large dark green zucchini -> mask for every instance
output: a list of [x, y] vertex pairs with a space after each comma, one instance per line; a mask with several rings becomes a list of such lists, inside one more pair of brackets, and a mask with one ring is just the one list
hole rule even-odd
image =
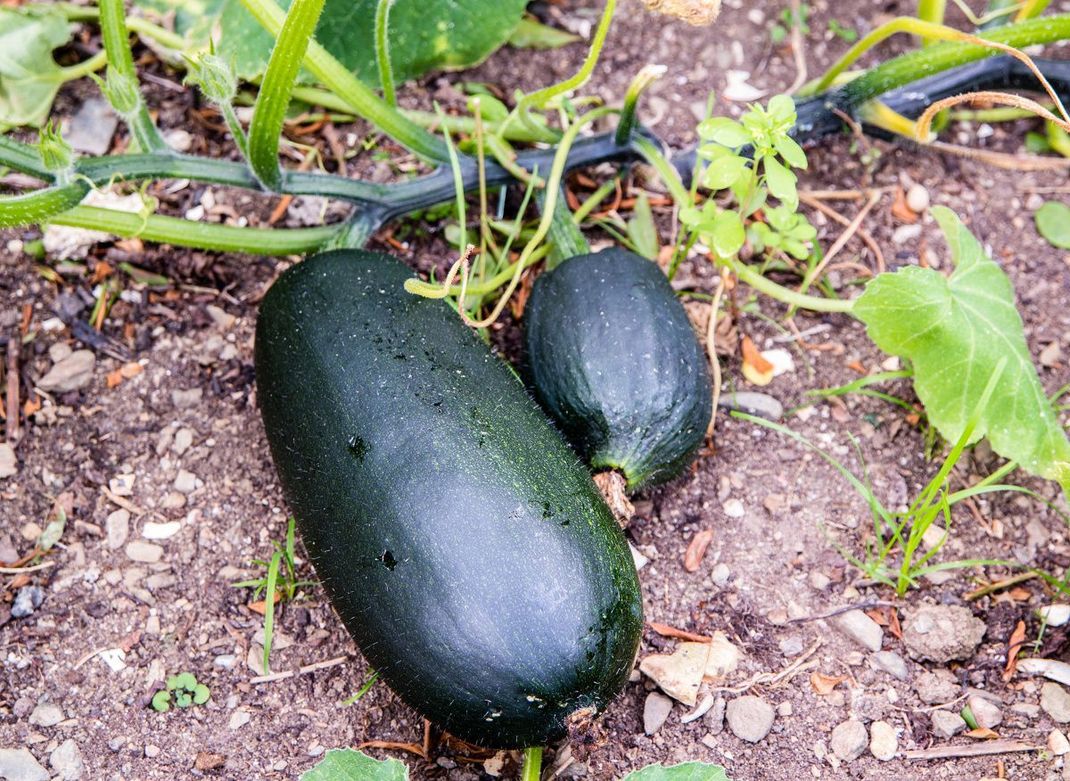
[[535, 393], [583, 457], [594, 467], [620, 470], [631, 489], [664, 481], [681, 472], [701, 443], [712, 415], [712, 392], [707, 361], [686, 314], [663, 272], [652, 262], [619, 248], [570, 258], [537, 279], [524, 312], [527, 350]]
[[493, 747], [537, 746], [562, 735], [571, 714], [589, 708], [600, 709], [622, 689], [632, 667], [642, 626], [641, 598], [635, 569], [624, 538], [585, 470], [509, 369], [442, 302], [420, 299], [402, 290], [410, 270], [388, 255], [342, 250], [314, 256], [282, 274], [263, 301], [257, 326], [255, 358], [259, 402], [273, 459], [310, 556], [336, 610], [372, 666], [407, 704], [461, 739]]

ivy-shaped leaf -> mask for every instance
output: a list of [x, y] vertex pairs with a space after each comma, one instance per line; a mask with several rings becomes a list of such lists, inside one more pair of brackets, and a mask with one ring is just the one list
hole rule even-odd
[[1070, 493], [1070, 443], [1040, 382], [1028, 348], [1010, 280], [952, 211], [942, 206], [931, 209], [947, 238], [955, 268], [949, 278], [927, 268], [911, 267], [876, 277], [855, 304], [852, 312], [866, 324], [871, 339], [884, 351], [909, 359], [915, 367], [915, 389], [931, 421], [947, 441], [959, 439], [980, 401], [985, 387], [1000, 361], [1006, 359], [1007, 365], [994, 392], [980, 416], [974, 439], [987, 436], [995, 453], [1016, 461], [1030, 473], [1061, 482], [1064, 492]]
[[723, 767], [700, 762], [689, 762], [667, 767], [660, 765], [650, 765], [627, 775], [622, 781], [730, 781]]
[[300, 781], [408, 781], [409, 775], [406, 766], [397, 759], [377, 760], [360, 751], [351, 749], [334, 749], [326, 752], [324, 758], [312, 768], [300, 776]]
[[0, 8], [0, 132], [22, 125], [41, 126], [47, 117], [56, 94], [63, 81], [63, 72], [52, 57], [54, 49], [67, 43], [71, 36], [71, 28], [63, 13], [57, 9], [36, 7], [32, 9]]

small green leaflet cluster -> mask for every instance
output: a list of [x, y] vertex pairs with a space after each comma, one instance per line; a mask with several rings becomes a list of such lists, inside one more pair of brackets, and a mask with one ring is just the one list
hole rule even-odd
[[[360, 751], [351, 749], [335, 749], [327, 752], [322, 760], [313, 768], [301, 775], [300, 781], [408, 781], [409, 776], [406, 766], [396, 759], [376, 760]], [[690, 762], [669, 767], [652, 765], [627, 775], [622, 781], [730, 781], [722, 767], [699, 762]]]
[[185, 672], [169, 677], [166, 683], [166, 688], [155, 693], [151, 701], [152, 708], [159, 712], [166, 712], [170, 710], [172, 704], [180, 708], [186, 708], [192, 705], [201, 705], [208, 701], [210, 694], [208, 687], [198, 682], [192, 673]]
[[[804, 259], [810, 254], [808, 245], [816, 236], [816, 231], [804, 216], [798, 214], [797, 177], [793, 170], [807, 168], [806, 154], [789, 134], [796, 120], [795, 104], [789, 96], [781, 95], [772, 98], [765, 109], [756, 103], [737, 121], [724, 117], [709, 118], [700, 123], [697, 130], [702, 141], [696, 153], [705, 164], [699, 182], [712, 193], [702, 206], [691, 206], [681, 210], [680, 221], [700, 237], [720, 258], [732, 258], [740, 251], [749, 237], [758, 251], [769, 249], [781, 250], [794, 257]], [[721, 207], [711, 195], [726, 190], [732, 194], [733, 207]], [[766, 222], [753, 223], [748, 237], [746, 221], [760, 210], [765, 210]], [[768, 207], [769, 195], [781, 202], [778, 207]], [[749, 157], [741, 153], [748, 148], [752, 151]]]
[[986, 385], [1001, 363], [1005, 364], [997, 386], [983, 408], [971, 442], [987, 436], [994, 452], [1016, 462], [1030, 473], [1058, 481], [1066, 494], [1070, 492], [1070, 441], [1045, 393], [1031, 358], [1010, 280], [956, 215], [945, 207], [933, 207], [932, 213], [946, 235], [955, 269], [949, 278], [932, 269], [909, 266], [897, 272], [882, 274], [869, 283], [851, 312], [866, 325], [870, 338], [883, 350], [913, 362], [915, 390], [933, 424], [947, 441], [958, 441], [981, 403]]

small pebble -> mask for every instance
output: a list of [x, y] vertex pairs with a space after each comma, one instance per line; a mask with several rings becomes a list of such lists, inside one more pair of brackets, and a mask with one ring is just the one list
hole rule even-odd
[[731, 518], [742, 518], [745, 514], [745, 507], [740, 499], [732, 498], [724, 502], [723, 506], [724, 514]]
[[930, 204], [930, 196], [928, 191], [923, 185], [915, 184], [907, 191], [906, 198], [906, 202], [909, 209], [914, 212], [919, 214], [927, 210]]
[[144, 748], [144, 755], [148, 758], [152, 759], [157, 757], [161, 754], [161, 748], [153, 744], [147, 744]]
[[932, 712], [930, 717], [931, 719], [933, 734], [941, 738], [950, 738], [964, 731], [967, 727], [965, 720], [958, 714], [943, 709], [939, 709]]
[[162, 558], [164, 550], [161, 546], [151, 543], [136, 540], [127, 544], [125, 550], [127, 557], [134, 561], [144, 563], [158, 563]]
[[183, 455], [192, 445], [194, 436], [192, 431], [187, 428], [182, 428], [175, 433], [171, 448], [178, 455]]
[[715, 701], [713, 707], [706, 713], [705, 720], [711, 735], [718, 735], [723, 731], [727, 702], [724, 697], [718, 696]]
[[44, 593], [43, 589], [35, 585], [27, 585], [19, 589], [12, 604], [11, 611], [12, 618], [23, 618], [32, 614], [42, 603], [44, 599]]
[[890, 651], [880, 651], [870, 656], [870, 663], [873, 668], [887, 673], [893, 677], [899, 680], [905, 681], [909, 679], [909, 670], [906, 661], [897, 653]]
[[187, 495], [193, 493], [197, 487], [197, 479], [195, 475], [186, 470], [179, 470], [174, 482], [174, 487], [176, 491]]
[[892, 238], [893, 243], [897, 245], [904, 245], [920, 237], [922, 233], [922, 226], [919, 224], [903, 225], [897, 228], [893, 231]]
[[64, 715], [62, 709], [58, 706], [52, 703], [41, 703], [35, 707], [30, 715], [28, 720], [31, 725], [43, 727], [50, 727], [59, 723], [64, 720]]
[[870, 726], [870, 752], [877, 760], [888, 761], [894, 758], [898, 750], [898, 742], [894, 727], [886, 721], [876, 721]]
[[129, 533], [129, 529], [130, 513], [125, 509], [118, 509], [108, 515], [105, 522], [106, 538], [106, 544], [111, 550], [116, 550], [122, 547], [127, 541]]
[[65, 393], [83, 388], [91, 382], [96, 362], [95, 354], [89, 350], [79, 350], [73, 352], [62, 360], [54, 364], [48, 373], [38, 381], [37, 385], [43, 390], [60, 394]]
[[79, 747], [72, 738], [63, 742], [50, 753], [49, 764], [58, 775], [59, 781], [80, 781], [85, 769], [84, 762]]
[[644, 733], [649, 736], [659, 731], [664, 724], [672, 710], [673, 706], [672, 700], [659, 692], [651, 692], [647, 697], [644, 703], [643, 715]]
[[774, 707], [757, 696], [747, 695], [735, 699], [727, 704], [726, 717], [729, 728], [736, 737], [751, 743], [756, 743], [764, 739], [770, 731], [776, 716]]
[[1044, 682], [1041, 690], [1040, 707], [1045, 712], [1057, 723], [1070, 723], [1070, 695], [1064, 687], [1054, 682]]
[[1055, 604], [1043, 607], [1038, 612], [1042, 620], [1046, 622], [1049, 627], [1060, 627], [1066, 625], [1070, 620], [1070, 604]]
[[830, 620], [834, 627], [863, 647], [873, 652], [880, 651], [883, 640], [883, 629], [871, 618], [860, 610], [852, 610], [834, 617]]
[[723, 588], [729, 582], [731, 575], [729, 567], [723, 563], [718, 563], [711, 569], [711, 579], [716, 586]]
[[0, 479], [2, 479], [13, 476], [18, 472], [18, 462], [13, 448], [8, 442], [0, 443]]
[[1054, 756], [1062, 756], [1070, 752], [1070, 742], [1062, 731], [1053, 728], [1049, 734], [1047, 740], [1047, 745], [1049, 749]]
[[228, 722], [229, 729], [236, 730], [249, 723], [251, 719], [251, 714], [247, 711], [240, 709], [235, 709], [232, 713]]
[[864, 724], [860, 721], [851, 719], [840, 724], [833, 729], [830, 740], [830, 747], [834, 755], [844, 761], [853, 761], [863, 754], [870, 740]]
[[176, 389], [172, 391], [171, 395], [174, 406], [179, 409], [185, 409], [193, 407], [199, 404], [202, 398], [203, 392], [201, 388], [194, 388], [190, 389]]
[[9, 781], [48, 781], [49, 773], [26, 748], [0, 748], [0, 777]]
[[1003, 719], [1003, 714], [1001, 709], [991, 701], [978, 695], [971, 695], [967, 700], [967, 705], [973, 714], [975, 720], [980, 727], [984, 728], [993, 729], [1001, 723]]

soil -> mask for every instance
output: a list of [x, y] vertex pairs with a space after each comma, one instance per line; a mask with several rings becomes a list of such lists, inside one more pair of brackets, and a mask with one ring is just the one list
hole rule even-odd
[[[73, 738], [85, 760], [85, 779], [295, 779], [328, 749], [381, 740], [421, 744], [425, 725], [379, 682], [354, 704], [344, 705], [368, 677], [367, 666], [315, 584], [281, 612], [271, 669], [281, 673], [332, 659], [336, 664], [281, 679], [255, 683], [261, 616], [248, 608], [253, 595], [231, 583], [263, 572], [249, 562], [267, 558], [284, 535], [288, 515], [267, 450], [256, 405], [251, 356], [256, 303], [287, 261], [141, 246], [137, 241], [96, 245], [86, 272], [127, 260], [173, 281], [166, 291], [147, 291], [116, 304], [103, 328], [121, 357], [99, 351], [91, 384], [44, 400], [17, 440], [18, 473], [0, 482], [0, 558], [28, 553], [57, 496], [68, 505], [69, 522], [47, 568], [29, 576], [46, 591], [43, 604], [27, 618], [11, 618], [9, 601], [0, 603], [0, 747], [26, 747], [45, 764], [56, 745]], [[966, 605], [988, 628], [973, 657], [949, 667], [961, 686], [989, 692], [1005, 714], [998, 735], [1042, 747], [1055, 724], [1038, 706], [1040, 682], [1026, 677], [1001, 680], [1008, 639], [1020, 620], [1030, 640], [1041, 632], [1035, 610], [1055, 599], [1039, 579], [968, 602], [970, 590], [1015, 572], [1003, 567], [975, 567], [921, 583], [904, 598], [863, 579], [839, 551], [860, 555], [873, 532], [868, 507], [825, 460], [785, 437], [721, 416], [715, 445], [685, 477], [636, 498], [637, 516], [627, 536], [650, 560], [641, 571], [648, 620], [694, 633], [723, 632], [744, 653], [740, 668], [724, 686], [737, 687], [761, 673], [778, 673], [815, 650], [793, 674], [749, 690], [779, 709], [771, 734], [756, 744], [743, 742], [706, 716], [684, 725], [679, 704], [656, 735], [643, 734], [643, 703], [653, 685], [638, 676], [605, 715], [606, 745], [560, 766], [559, 778], [616, 779], [649, 763], [699, 760], [723, 764], [732, 779], [1062, 778], [1063, 758], [1035, 752], [930, 761], [906, 759], [903, 751], [938, 745], [974, 745], [978, 739], [936, 739], [914, 683], [932, 665], [907, 660], [909, 681], [872, 669], [869, 654], [816, 616], [850, 605], [894, 602], [898, 618], [923, 604]], [[804, 187], [820, 190], [923, 184], [934, 202], [951, 205], [994, 252], [1014, 282], [1033, 357], [1054, 342], [1070, 345], [1070, 258], [1038, 238], [1031, 218], [1044, 189], [1064, 185], [1059, 175], [1003, 171], [966, 158], [844, 137], [812, 149]], [[763, 390], [797, 411], [785, 421], [857, 471], [867, 468], [877, 495], [891, 507], [907, 503], [936, 471], [924, 433], [900, 408], [862, 395], [811, 405], [805, 391], [847, 383], [887, 361], [849, 317], [797, 314], [793, 324], [810, 338], [806, 348], [784, 337], [783, 308], [734, 292], [736, 327], [760, 346], [790, 348], [797, 367]], [[669, 67], [645, 101], [646, 120], [677, 148], [689, 143], [710, 89], [723, 93], [729, 69], [750, 72], [749, 83], [771, 94], [792, 84], [796, 71], [788, 51], [771, 43], [767, 27], [784, 7], [778, 2], [728, 3], [713, 29], [694, 29], [650, 15], [634, 0], [625, 0], [591, 89], [609, 101], [618, 100], [635, 71], [651, 61]], [[1022, 495], [1001, 495], [955, 509], [951, 538], [941, 557], [1031, 561], [1060, 576], [1070, 559], [1066, 528], [1055, 511]], [[88, 276], [69, 275], [57, 286], [22, 249], [38, 232], [0, 234], [0, 316], [5, 335], [14, 334], [26, 310], [35, 336], [21, 351], [23, 376], [35, 382], [48, 370], [54, 344], [82, 347], [67, 329], [45, 330], [46, 321], [92, 286]], [[487, 81], [507, 95], [561, 78], [577, 68], [584, 46], [534, 54], [505, 48], [471, 72], [432, 78], [404, 89], [405, 103], [427, 107], [459, 80]], [[827, 32], [830, 15], [849, 28], [869, 29], [880, 16], [910, 11], [908, 2], [814, 2], [805, 59], [815, 74], [848, 45]], [[865, 222], [892, 268], [920, 261], [950, 267], [936, 224], [924, 216], [918, 234], [902, 230], [887, 195]], [[166, 88], [181, 76], [151, 62], [150, 99], [164, 127], [190, 130], [195, 151], [233, 156], [190, 94]], [[199, 204], [218, 218], [242, 214], [253, 224], [265, 222], [277, 199], [190, 185], [153, 188], [165, 211], [179, 215]], [[884, 763], [869, 755], [842, 764], [829, 756], [830, 730], [850, 717], [890, 722], [899, 734], [899, 755]], [[481, 760], [457, 745], [441, 745], [427, 760], [395, 750], [367, 749], [377, 756], [401, 756], [415, 779], [489, 779]], [[147, 705], [160, 680], [186, 670], [212, 689], [207, 705], [159, 714]], [[438, 226], [430, 225], [400, 248], [416, 267], [441, 266], [447, 252]], [[155, 562], [132, 561], [127, 547], [154, 523], [178, 523]], [[969, 146], [1016, 149], [1030, 122], [981, 133], [964, 127], [954, 132]], [[983, 445], [963, 460], [953, 479], [959, 486], [999, 464]], [[682, 557], [693, 535], [712, 528], [714, 538], [697, 572], [685, 571]], [[128, 541], [109, 545], [107, 516], [124, 507], [131, 513]], [[366, 152], [347, 162], [351, 175], [388, 177], [391, 171]], [[64, 88], [55, 110], [68, 116], [94, 90], [82, 83]], [[1063, 357], [1040, 371], [1049, 393], [1070, 380]], [[697, 263], [681, 272], [695, 290], [713, 289], [710, 268]], [[1013, 478], [1066, 509], [1055, 485], [1016, 474]], [[48, 727], [29, 717], [41, 702], [60, 706], [64, 719]], [[671, 651], [675, 642], [648, 630], [640, 655]], [[1048, 629], [1041, 652], [1056, 657], [1066, 644], [1065, 631]], [[316, 203], [298, 201], [286, 221], [319, 220]], [[872, 268], [873, 260], [855, 238], [840, 257]], [[829, 694], [815, 692], [810, 674], [845, 677]], [[142, 371], [110, 388], [106, 377], [132, 360]], [[724, 363], [728, 387], [746, 387], [734, 354]], [[884, 632], [883, 649], [908, 656], [892, 625]], [[593, 20], [598, 10], [565, 4], [554, 13]], [[826, 248], [842, 229], [816, 215]], [[499, 344], [516, 344], [511, 323], [498, 332]], [[509, 755], [501, 776], [517, 777], [516, 756]], [[13, 576], [4, 574], [4, 601], [13, 596]], [[568, 751], [555, 746], [546, 763], [559, 762]], [[858, 272], [845, 267], [835, 278], [848, 283]], [[366, 126], [339, 127], [363, 139]], [[851, 217], [860, 203], [836, 202]], [[912, 400], [908, 384], [893, 391]]]

